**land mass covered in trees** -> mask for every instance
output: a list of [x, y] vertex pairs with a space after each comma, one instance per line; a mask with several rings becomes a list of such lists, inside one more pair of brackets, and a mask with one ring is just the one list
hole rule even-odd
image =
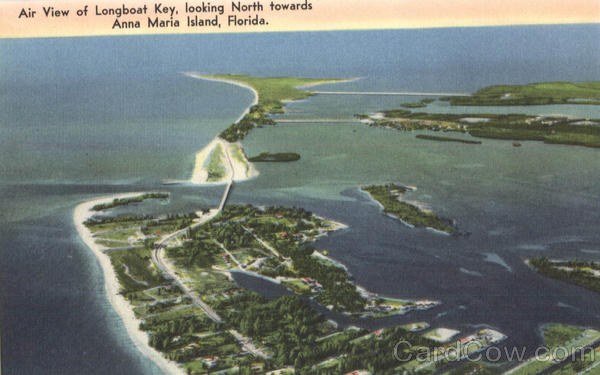
[[573, 104], [600, 104], [600, 81], [593, 82], [574, 83], [570, 82], [556, 82], [534, 83], [523, 85], [497, 85], [483, 88], [470, 96], [465, 96], [445, 97], [440, 99], [447, 101], [452, 105], [473, 106], [503, 106], [526, 105]]
[[281, 153], [275, 153], [263, 152], [256, 156], [247, 159], [252, 162], [287, 162], [296, 161], [300, 159], [300, 155], [296, 153], [291, 152]]
[[600, 147], [600, 120], [578, 119], [556, 116], [538, 116], [519, 114], [449, 114], [414, 112], [403, 109], [397, 109], [384, 111], [371, 115], [359, 114], [355, 115], [369, 126], [389, 128], [404, 131], [422, 130], [467, 133], [474, 137], [520, 141], [524, 140], [541, 141], [548, 144], [555, 144], [576, 145], [590, 147]]
[[278, 113], [283, 113], [284, 109], [284, 101], [291, 101], [304, 99], [315, 94], [302, 88], [327, 83], [338, 82], [345, 81], [340, 79], [318, 79], [286, 77], [268, 77], [264, 78], [245, 75], [220, 74], [216, 75], [198, 76], [201, 78], [217, 79], [221, 80], [239, 82], [248, 86], [255, 90], [258, 96], [258, 103], [250, 108], [249, 113], [243, 117], [240, 121], [232, 124], [220, 134], [220, 137], [230, 142], [235, 142], [244, 138], [252, 128], [267, 125], [275, 125], [275, 123], [269, 116], [269, 114]]
[[451, 225], [433, 213], [418, 206], [401, 200], [403, 194], [411, 189], [404, 186], [393, 184], [385, 185], [373, 185], [361, 187], [362, 190], [368, 193], [371, 197], [382, 205], [384, 213], [397, 218], [409, 225], [426, 227], [441, 231], [450, 234], [455, 233], [455, 228]]

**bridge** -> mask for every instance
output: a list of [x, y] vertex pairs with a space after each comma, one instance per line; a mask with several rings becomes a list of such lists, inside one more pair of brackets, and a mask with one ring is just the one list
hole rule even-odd
[[400, 92], [371, 92], [367, 91], [363, 92], [359, 91], [311, 91], [315, 94], [326, 95], [376, 95], [399, 96], [452, 96], [457, 97], [472, 96], [468, 93], [446, 92], [412, 92], [408, 91]]

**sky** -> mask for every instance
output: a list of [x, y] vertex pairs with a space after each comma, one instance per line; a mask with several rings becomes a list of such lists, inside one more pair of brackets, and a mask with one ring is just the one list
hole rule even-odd
[[[144, 0], [49, 0], [7, 1], [0, 0], [0, 37], [9, 38], [99, 35], [148, 34], [161, 33], [201, 33], [330, 30], [423, 28], [516, 25], [590, 23], [600, 23], [600, 0], [283, 0], [244, 0], [241, 4], [250, 5], [250, 10], [233, 14], [231, 0], [186, 0], [189, 5], [224, 5], [224, 13], [185, 12], [185, 0], [148, 1]], [[128, 8], [148, 7], [145, 14], [120, 16], [110, 15], [96, 15], [96, 5], [101, 14], [103, 9], [122, 8], [123, 4]], [[218, 26], [188, 26], [188, 17], [213, 20], [218, 15]], [[230, 16], [236, 16], [238, 20], [262, 18], [265, 23], [257, 25], [240, 25], [230, 22]], [[67, 16], [46, 16], [43, 9], [51, 6], [57, 9], [70, 11]], [[174, 21], [167, 27], [148, 27], [148, 18], [155, 20], [158, 16], [159, 20]], [[299, 4], [298, 10], [271, 10], [271, 4]], [[174, 6], [176, 13], [156, 13], [155, 4], [169, 7]], [[139, 28], [120, 28], [126, 21], [139, 21]], [[262, 11], [252, 6], [255, 2], [262, 4]]]

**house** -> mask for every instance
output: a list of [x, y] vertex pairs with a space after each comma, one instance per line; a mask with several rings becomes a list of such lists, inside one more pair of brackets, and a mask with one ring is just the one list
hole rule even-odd
[[203, 363], [207, 365], [210, 368], [215, 367], [218, 363], [218, 357], [214, 356], [215, 357], [208, 357], [202, 358]]

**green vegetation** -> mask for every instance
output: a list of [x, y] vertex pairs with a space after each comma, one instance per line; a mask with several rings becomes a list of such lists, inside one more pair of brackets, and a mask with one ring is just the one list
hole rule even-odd
[[242, 149], [239, 144], [235, 143], [229, 146], [232, 155], [235, 160], [244, 165], [244, 167], [247, 174], [249, 170], [249, 166], [244, 153]]
[[459, 97], [446, 97], [441, 99], [449, 102], [453, 105], [482, 106], [536, 105], [559, 104], [600, 104], [600, 81], [582, 83], [560, 82], [536, 83], [524, 85], [500, 85], [487, 87], [480, 90], [471, 96]]
[[[600, 332], [594, 330], [577, 327], [558, 324], [554, 324], [544, 327], [543, 331], [545, 343], [549, 350], [546, 354], [540, 353], [540, 357], [531, 359], [524, 365], [510, 374], [515, 375], [536, 375], [555, 364], [554, 359], [567, 359], [566, 364], [567, 366], [571, 365], [580, 366], [580, 364], [574, 364], [578, 361], [570, 361], [574, 352], [580, 349], [588, 346], [600, 339]], [[574, 358], [581, 359], [581, 355], [575, 355]], [[554, 355], [554, 350], [560, 347]], [[553, 355], [560, 356], [559, 358], [554, 358]], [[556, 374], [561, 372], [552, 372]]]
[[258, 93], [258, 104], [252, 107], [247, 115], [242, 118], [239, 122], [233, 124], [220, 134], [220, 137], [230, 142], [234, 142], [243, 139], [251, 129], [257, 126], [270, 125], [275, 125], [274, 121], [268, 117], [269, 114], [276, 113], [282, 113], [284, 106], [283, 101], [304, 99], [309, 96], [313, 95], [311, 92], [299, 89], [297, 87], [341, 81], [334, 79], [310, 79], [287, 77], [273, 77], [263, 78], [244, 75], [212, 75], [207, 78], [235, 81], [245, 84], [253, 88]]
[[246, 75], [236, 75], [226, 74], [224, 75], [212, 75], [208, 77], [211, 78], [229, 80], [244, 83], [256, 90], [258, 94], [258, 105], [262, 107], [266, 113], [279, 113], [283, 112], [283, 101], [301, 100], [313, 95], [311, 92], [299, 89], [298, 87], [304, 86], [321, 84], [342, 81], [339, 79], [319, 79], [286, 77], [254, 77]]
[[584, 333], [585, 329], [578, 327], [559, 324], [554, 324], [549, 326], [544, 329], [544, 339], [547, 346], [552, 349], [558, 347], [563, 344]]
[[300, 154], [290, 152], [286, 153], [275, 153], [263, 152], [258, 155], [250, 158], [249, 157], [249, 161], [254, 162], [287, 162], [296, 161], [300, 159]]
[[146, 248], [132, 248], [132, 249], [112, 251], [108, 253], [122, 288], [121, 294], [126, 295], [129, 293], [143, 290], [163, 284], [165, 280], [150, 260], [150, 250]]
[[383, 212], [396, 217], [406, 223], [415, 226], [422, 226], [431, 228], [451, 234], [456, 230], [450, 225], [445, 223], [436, 215], [430, 212], [424, 211], [418, 207], [399, 200], [403, 193], [407, 191], [405, 187], [393, 184], [385, 185], [374, 185], [362, 187], [361, 190], [368, 192], [372, 198], [379, 202], [384, 208]]
[[[426, 130], [450, 132], [468, 132], [471, 136], [485, 138], [512, 140], [528, 140], [541, 141], [551, 144], [577, 145], [591, 147], [600, 147], [600, 121], [596, 120], [586, 121], [583, 125], [580, 119], [570, 119], [562, 117], [540, 116], [534, 116], [519, 114], [479, 114], [474, 118], [467, 114], [441, 114], [414, 112], [398, 109], [383, 111], [385, 118], [381, 119], [368, 116], [370, 126], [390, 128], [403, 131]], [[359, 118], [364, 118], [365, 115], [355, 115]]]
[[428, 135], [422, 134], [418, 134], [415, 138], [430, 140], [445, 142], [455, 142], [469, 144], [480, 144], [483, 142], [479, 141], [475, 141], [458, 138], [449, 137], [437, 136]]
[[[371, 332], [355, 328], [340, 330], [311, 307], [304, 298], [309, 298], [333, 310], [357, 317], [369, 313], [404, 311], [414, 303], [385, 298], [362, 297], [344, 268], [315, 255], [315, 250], [309, 243], [337, 227], [331, 222], [300, 208], [272, 207], [261, 209], [248, 205], [228, 205], [213, 220], [191, 229], [196, 214], [134, 217], [130, 216], [96, 218], [87, 222], [88, 229], [96, 229], [97, 237], [134, 235], [140, 247], [107, 251], [121, 286], [121, 293], [134, 307], [134, 312], [141, 321], [140, 328], [148, 333], [150, 345], [163, 353], [165, 357], [180, 363], [189, 374], [228, 373], [255, 374], [283, 368], [293, 369], [296, 374], [340, 374], [363, 368], [382, 375], [394, 374], [399, 364], [389, 351], [398, 341], [405, 340], [414, 344], [410, 351], [435, 346], [434, 342], [400, 327], [393, 327]], [[169, 242], [165, 252], [176, 268], [176, 272], [188, 288], [220, 317], [220, 323], [211, 320], [189, 295], [161, 274], [151, 258], [156, 238], [189, 227]], [[239, 270], [264, 277], [281, 278], [282, 284], [304, 296], [288, 295], [271, 300], [241, 288], [226, 275]], [[262, 355], [249, 353], [244, 342], [250, 342]]]
[[600, 292], [600, 264], [593, 262], [588, 262], [572, 260], [561, 260], [553, 261], [543, 257], [529, 260], [529, 264], [535, 268], [539, 273], [545, 276], [582, 286], [596, 292]]
[[426, 98], [417, 102], [407, 103], [406, 103], [399, 105], [404, 108], [421, 108], [425, 107], [429, 104], [435, 101], [435, 99], [430, 98]]
[[207, 181], [217, 181], [221, 179], [225, 176], [226, 170], [225, 166], [223, 164], [223, 158], [225, 157], [221, 143], [216, 145], [211, 153], [209, 162], [207, 166], [207, 172], [208, 174]]
[[143, 201], [147, 199], [165, 199], [169, 197], [169, 193], [145, 193], [145, 194], [134, 197], [122, 199], [114, 199], [112, 202], [104, 204], [100, 204], [93, 206], [92, 210], [97, 211], [105, 210], [119, 206], [127, 205], [130, 203], [138, 203]]
[[474, 363], [471, 362], [444, 373], [441, 375], [463, 375], [467, 374], [471, 375], [494, 375], [501, 374], [500, 371], [488, 365], [487, 366], [483, 363], [476, 362]]

